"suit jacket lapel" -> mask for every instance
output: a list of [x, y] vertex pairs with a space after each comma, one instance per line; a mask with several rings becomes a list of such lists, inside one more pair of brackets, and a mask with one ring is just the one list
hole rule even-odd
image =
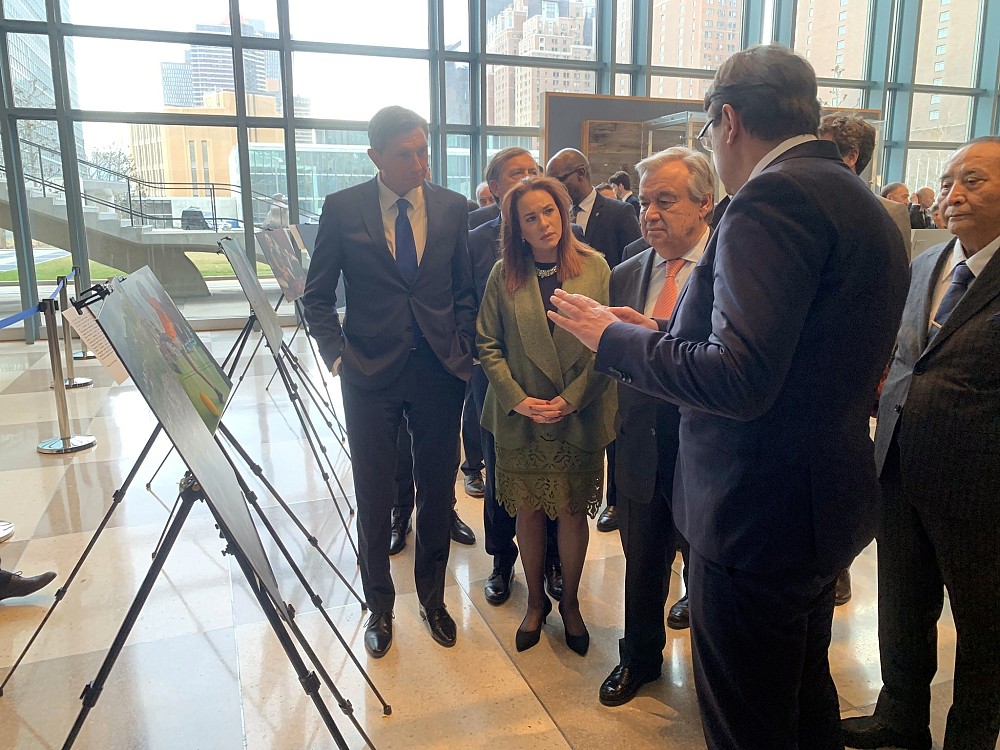
[[[569, 371], [580, 358], [588, 356], [590, 352], [577, 338], [557, 325], [551, 337], [560, 368], [559, 385], [560, 391], [565, 385], [562, 380], [562, 373]], [[561, 284], [561, 288], [568, 293], [581, 294], [587, 296], [593, 296], [593, 289], [584, 282], [584, 273], [579, 276], [567, 280]], [[545, 319], [547, 330], [547, 317]]]
[[[945, 323], [926, 350], [931, 351], [939, 346], [955, 331], [1000, 294], [1000, 263], [998, 254], [994, 256], [961, 299]], [[943, 258], [950, 257], [950, 248], [955, 243], [951, 242]], [[935, 275], [935, 281], [940, 274], [940, 264], [938, 264], [938, 271]]]
[[[530, 275], [518, 291], [513, 295], [514, 311], [521, 337], [528, 357], [542, 373], [546, 375], [556, 389], [561, 392], [565, 386], [556, 347], [553, 337], [550, 333], [537, 279], [529, 259]], [[575, 337], [569, 336], [575, 341]]]
[[362, 219], [374, 247], [381, 251], [380, 255], [385, 258], [395, 267], [395, 260], [389, 248], [385, 238], [385, 230], [383, 225], [377, 177], [365, 184], [367, 193], [361, 207]]
[[585, 232], [585, 237], [588, 244], [592, 244], [592, 240], [595, 229], [597, 225], [597, 220], [604, 206], [605, 198], [600, 193], [596, 193], [594, 203], [593, 203]]
[[434, 186], [425, 181], [423, 187], [426, 215], [426, 237], [424, 249], [414, 280], [420, 275], [424, 262], [430, 253], [440, 244], [439, 233], [442, 223], [439, 219], [443, 211], [440, 193]]
[[921, 317], [914, 327], [916, 331], [916, 347], [918, 352], [925, 353], [928, 347], [929, 332], [931, 316], [931, 306], [933, 302], [935, 289], [939, 278], [943, 269], [951, 255], [956, 240], [952, 239], [941, 251], [939, 256], [933, 265], [929, 277], [918, 281], [917, 287], [922, 295], [914, 309], [919, 311]]

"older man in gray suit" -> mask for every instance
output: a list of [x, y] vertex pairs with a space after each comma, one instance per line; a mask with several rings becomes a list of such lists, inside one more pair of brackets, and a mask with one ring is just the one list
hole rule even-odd
[[912, 262], [912, 280], [891, 368], [882, 394], [875, 445], [884, 498], [884, 517], [878, 540], [879, 596], [879, 637], [883, 685], [873, 717], [849, 718], [842, 723], [846, 746], [856, 748], [896, 747], [917, 750], [929, 748], [930, 684], [937, 669], [937, 623], [947, 588], [957, 631], [954, 695], [944, 738], [944, 750], [994, 750], [1000, 730], [1000, 398], [1000, 150], [1000, 136], [972, 140], [953, 155], [941, 179], [940, 199], [949, 228], [958, 238], [928, 250]]

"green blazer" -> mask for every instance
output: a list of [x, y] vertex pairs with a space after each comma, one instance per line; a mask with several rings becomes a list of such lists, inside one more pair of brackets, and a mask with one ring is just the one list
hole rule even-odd
[[[494, 435], [497, 444], [505, 448], [520, 448], [539, 438], [562, 440], [586, 451], [601, 450], [614, 439], [614, 424], [617, 402], [615, 381], [593, 370], [595, 355], [571, 334], [558, 327], [550, 334], [537, 280], [533, 274], [513, 296], [507, 293], [503, 262], [498, 260], [489, 277], [477, 320], [477, 343], [480, 361], [489, 380], [481, 424]], [[586, 295], [603, 304], [608, 304], [610, 271], [603, 257], [596, 253], [585, 257], [580, 275], [561, 284], [564, 291]], [[577, 408], [556, 424], [539, 424], [512, 410], [518, 403], [528, 396], [547, 400], [560, 396]]]

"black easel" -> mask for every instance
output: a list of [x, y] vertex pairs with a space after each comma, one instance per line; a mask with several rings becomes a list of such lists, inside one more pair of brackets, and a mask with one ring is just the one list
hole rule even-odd
[[[148, 571], [102, 664], [95, 679], [86, 685], [81, 695], [82, 705], [81, 710], [62, 747], [67, 750], [73, 746], [90, 712], [95, 705], [139, 615], [195, 502], [207, 499], [194, 477], [188, 472], [180, 484], [179, 504]], [[314, 672], [309, 671], [289, 634], [289, 629], [301, 643], [305, 641], [301, 632], [292, 621], [293, 612], [288, 608], [284, 619], [277, 608], [287, 605], [273, 602], [246, 557], [210, 503], [209, 504], [221, 533], [227, 544], [224, 552], [233, 555], [236, 559], [307, 695], [311, 699], [338, 748], [348, 750], [348, 745], [319, 692], [319, 680]], [[355, 717], [351, 703], [335, 692], [341, 707], [370, 747], [374, 747]], [[316, 656], [310, 648], [306, 648], [311, 660]]]

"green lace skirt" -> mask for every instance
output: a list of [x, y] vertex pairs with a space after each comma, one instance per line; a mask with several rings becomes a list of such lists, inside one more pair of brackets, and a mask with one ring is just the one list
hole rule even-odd
[[496, 462], [495, 485], [497, 502], [513, 517], [520, 510], [543, 510], [549, 518], [555, 518], [562, 514], [574, 515], [584, 510], [591, 518], [595, 517], [602, 503], [604, 478], [604, 450], [588, 452], [566, 442], [538, 438], [526, 446], [512, 450], [496, 444]]

